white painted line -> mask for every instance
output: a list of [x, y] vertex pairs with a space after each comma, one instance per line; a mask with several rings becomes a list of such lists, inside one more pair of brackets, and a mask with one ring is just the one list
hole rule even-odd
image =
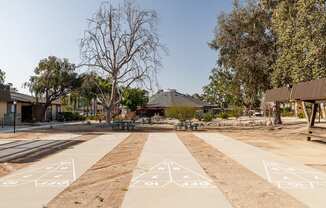
[[[48, 203], [52, 199], [61, 192], [75, 180], [79, 177], [100, 159], [126, 138], [130, 134], [120, 133], [110, 135], [103, 135], [93, 139], [47, 157], [23, 169], [17, 171], [0, 179], [0, 185], [1, 207], [20, 207], [29, 208], [42, 207]], [[13, 181], [12, 185], [3, 184], [11, 181]], [[33, 175], [28, 178], [22, 178], [27, 175]]]
[[72, 165], [73, 177], [73, 181], [76, 181], [77, 178], [76, 175], [75, 160], [73, 158], [72, 161]]
[[263, 159], [263, 163], [265, 171], [267, 176], [267, 180], [271, 183], [272, 183], [271, 177], [267, 168], [267, 165], [265, 161]]
[[[326, 181], [326, 174], [320, 171], [288, 159], [263, 150], [259, 148], [231, 138], [217, 133], [194, 133], [196, 135], [215, 148], [239, 163], [256, 174], [278, 187], [309, 207], [323, 208], [326, 203], [326, 199], [325, 195], [326, 191], [326, 186], [324, 186], [324, 181]], [[313, 176], [318, 176], [325, 179], [325, 180], [323, 181], [316, 181]]]
[[[208, 180], [208, 176], [179, 139], [175, 133], [152, 133], [149, 137], [144, 147], [133, 175], [133, 180], [124, 198], [121, 208], [161, 208], [174, 207], [199, 208], [197, 207], [214, 208], [220, 207], [227, 208], [231, 208], [230, 204], [218, 188]], [[144, 172], [140, 170], [149, 170]]]

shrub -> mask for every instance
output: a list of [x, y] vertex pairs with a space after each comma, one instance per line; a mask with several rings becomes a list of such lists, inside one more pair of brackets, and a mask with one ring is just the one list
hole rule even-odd
[[293, 117], [294, 116], [294, 112], [289, 111], [291, 112], [286, 111], [284, 112], [282, 112], [281, 115], [283, 117]]
[[292, 112], [292, 108], [290, 107], [285, 107], [281, 109], [283, 110], [281, 111], [286, 112]]
[[191, 119], [195, 117], [195, 109], [191, 107], [184, 107], [180, 106], [178, 107], [172, 107], [168, 108], [165, 112], [166, 117], [178, 119], [180, 121], [190, 120]]
[[204, 118], [204, 113], [201, 111], [196, 111], [195, 114], [195, 118], [199, 120], [200, 121], [202, 121]]
[[229, 116], [232, 117], [239, 118], [242, 114], [243, 111], [242, 107], [235, 106], [231, 108], [233, 109], [229, 112]]
[[91, 115], [86, 117], [86, 120], [101, 120], [99, 119], [104, 120], [102, 115], [100, 114], [96, 114], [98, 115]]
[[224, 119], [228, 119], [229, 118], [229, 114], [225, 112], [221, 112], [219, 115], [219, 118]]
[[203, 115], [203, 119], [205, 122], [209, 122], [213, 120], [214, 118], [213, 114], [211, 113], [206, 113]]
[[86, 118], [78, 113], [79, 112], [61, 112], [59, 113], [58, 114], [58, 119], [56, 120], [61, 121], [84, 121]]
[[297, 117], [298, 115], [298, 118], [302, 118], [300, 119], [305, 118], [305, 114], [303, 112], [299, 112], [301, 113], [298, 113]]

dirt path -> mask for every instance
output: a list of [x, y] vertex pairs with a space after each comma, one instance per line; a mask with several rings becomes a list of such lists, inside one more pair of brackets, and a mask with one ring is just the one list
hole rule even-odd
[[94, 207], [100, 208], [101, 207], [120, 207], [132, 177], [132, 173], [137, 164], [138, 159], [140, 154], [147, 139], [147, 134], [136, 133], [131, 135], [122, 142], [106, 155], [69, 187], [55, 198], [48, 204], [49, 208], [65, 207], [66, 208], [79, 208], [83, 207], [87, 208]]
[[234, 208], [273, 208], [277, 207], [296, 208], [306, 207], [305, 206], [292, 197], [281, 190], [280, 190], [260, 177], [233, 160], [199, 138], [192, 134], [182, 133], [177, 135], [203, 168], [219, 187], [231, 203]]

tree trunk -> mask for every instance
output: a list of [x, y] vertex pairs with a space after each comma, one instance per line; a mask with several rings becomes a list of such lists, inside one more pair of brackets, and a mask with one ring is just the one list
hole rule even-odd
[[111, 121], [112, 121], [115, 108], [115, 103], [117, 100], [117, 88], [116, 81], [113, 81], [112, 86], [110, 98], [110, 100], [106, 108], [107, 112], [106, 112], [107, 114], [106, 119], [107, 123], [111, 123]]
[[275, 108], [273, 114], [273, 121], [274, 125], [280, 125], [282, 124], [281, 115], [280, 104], [279, 102], [275, 102]]
[[294, 104], [295, 117], [298, 117], [298, 101], [295, 101]]
[[107, 123], [111, 123], [112, 119], [113, 119], [112, 106], [108, 107], [106, 109], [106, 119]]
[[48, 105], [44, 105], [46, 104], [42, 105], [41, 106], [41, 120], [42, 122], [46, 121], [46, 116]]

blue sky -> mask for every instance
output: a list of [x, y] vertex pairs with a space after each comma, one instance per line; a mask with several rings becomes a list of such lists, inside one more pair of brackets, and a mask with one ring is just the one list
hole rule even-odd
[[[12, 82], [21, 92], [28, 92], [27, 88], [22, 90], [22, 85], [32, 74], [39, 60], [50, 55], [54, 55], [61, 58], [68, 58], [75, 63], [79, 63], [79, 41], [86, 26], [86, 21], [97, 9], [102, 1], [98, 0], [30, 0], [26, 1], [18, 0], [0, 0], [0, 68], [7, 73], [7, 82]], [[202, 88], [208, 81], [209, 74], [215, 63], [216, 57], [216, 52], [208, 48], [207, 43], [212, 39], [217, 16], [223, 11], [230, 11], [232, 4], [232, 0], [138, 0], [137, 2], [141, 7], [155, 9], [159, 15], [159, 31], [161, 40], [167, 47], [169, 51], [168, 56], [163, 56], [163, 67], [158, 75], [160, 88], [174, 88], [182, 92], [191, 94], [200, 93]], [[122, 0], [111, 0], [112, 3], [122, 2]]]

